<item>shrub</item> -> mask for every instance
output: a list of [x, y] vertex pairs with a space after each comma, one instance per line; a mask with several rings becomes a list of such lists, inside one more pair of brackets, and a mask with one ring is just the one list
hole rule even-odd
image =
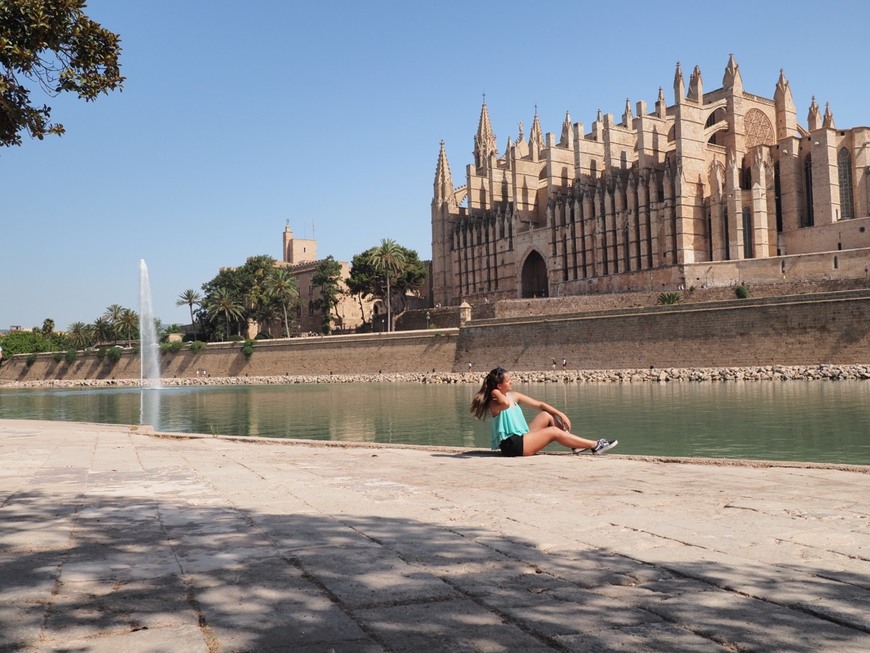
[[206, 347], [206, 343], [202, 341], [195, 340], [195, 341], [189, 343], [188, 349], [193, 352], [198, 352]]
[[181, 350], [182, 346], [183, 346], [181, 342], [164, 342], [159, 345], [159, 347], [161, 354], [172, 353], [176, 353]]
[[27, 367], [28, 367], [32, 366], [35, 362], [37, 358], [37, 357], [36, 353], [30, 353], [26, 358], [25, 362]]
[[745, 285], [741, 284], [736, 287], [735, 291], [737, 298], [741, 299], [745, 299], [749, 297], [749, 292]]
[[53, 357], [55, 361], [59, 363], [60, 362], [64, 359], [64, 353], [58, 351], [53, 354]]
[[114, 347], [109, 348], [107, 352], [108, 359], [113, 363], [115, 363], [121, 358], [123, 351], [121, 347], [117, 346], [112, 346]]
[[102, 347], [101, 347], [96, 350], [96, 355], [99, 361], [103, 361], [106, 355], [106, 348]]
[[249, 339], [245, 340], [244, 344], [241, 349], [242, 353], [246, 358], [250, 358], [253, 353], [254, 340]]
[[77, 351], [72, 348], [66, 352], [65, 356], [65, 360], [68, 364], [72, 364], [76, 359], [77, 355]]
[[683, 295], [679, 292], [671, 291], [669, 292], [663, 292], [659, 294], [658, 299], [658, 304], [663, 305], [671, 305], [679, 303], [683, 300]]

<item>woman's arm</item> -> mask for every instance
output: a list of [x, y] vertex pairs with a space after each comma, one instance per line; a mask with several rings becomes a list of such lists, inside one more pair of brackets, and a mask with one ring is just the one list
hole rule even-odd
[[571, 427], [571, 422], [567, 415], [550, 405], [546, 403], [523, 394], [516, 392], [512, 392], [513, 396], [516, 402], [550, 414], [554, 416], [558, 417], [565, 429], [570, 431]]
[[506, 395], [496, 388], [497, 389], [493, 389], [489, 403], [490, 410], [493, 415], [497, 414], [511, 405], [509, 400]]

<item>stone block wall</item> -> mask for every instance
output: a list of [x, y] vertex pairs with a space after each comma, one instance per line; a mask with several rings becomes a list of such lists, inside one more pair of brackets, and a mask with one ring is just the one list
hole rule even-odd
[[677, 306], [607, 311], [593, 315], [561, 315], [507, 318], [469, 322], [461, 331], [457, 347], [457, 370], [471, 362], [475, 369], [488, 369], [499, 364], [509, 369], [524, 370], [549, 369], [555, 357], [560, 368], [562, 357], [567, 358], [569, 369], [621, 369], [681, 367], [722, 367], [767, 365], [842, 364], [870, 362], [870, 291], [850, 292]]
[[[543, 311], [538, 303], [525, 304], [512, 315], [473, 320], [460, 329], [454, 329], [257, 341], [251, 358], [243, 356], [241, 343], [213, 343], [196, 353], [186, 349], [160, 357], [163, 378], [195, 378], [205, 373], [209, 376], [260, 376], [448, 372], [481, 371], [499, 364], [514, 370], [547, 370], [566, 357], [569, 370], [594, 370], [832, 364], [834, 365], [870, 364], [870, 289], [812, 294], [634, 308], [627, 306], [586, 308], [585, 312], [557, 312], [574, 306], [550, 305], [550, 313], [526, 315], [524, 311]], [[28, 368], [25, 356], [15, 356], [0, 367], [0, 382], [19, 381], [139, 378], [139, 356], [128, 349], [117, 363], [98, 361], [95, 355], [81, 355], [74, 363], [55, 362], [53, 354], [41, 354]]]
[[[409, 334], [402, 333], [300, 338], [281, 340], [260, 340], [255, 343], [249, 359], [242, 352], [242, 343], [211, 343], [196, 353], [185, 348], [178, 352], [161, 354], [161, 375], [165, 378], [195, 378], [202, 375], [215, 376], [252, 376], [311, 375], [335, 373], [356, 374], [446, 371], [453, 369], [458, 328]], [[139, 354], [127, 349], [117, 362], [99, 361], [95, 354], [80, 354], [74, 363], [56, 362], [53, 354], [40, 354], [31, 366], [26, 365], [26, 356], [16, 356], [6, 361], [0, 369], [0, 381], [72, 380], [91, 379], [138, 379], [140, 372]]]

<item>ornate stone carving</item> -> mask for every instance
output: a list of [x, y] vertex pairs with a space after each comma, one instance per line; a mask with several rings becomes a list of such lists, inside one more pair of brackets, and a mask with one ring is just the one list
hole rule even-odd
[[748, 150], [758, 145], [773, 145], [776, 143], [775, 134], [771, 123], [768, 117], [760, 109], [752, 108], [744, 115], [744, 128], [746, 136], [746, 146]]

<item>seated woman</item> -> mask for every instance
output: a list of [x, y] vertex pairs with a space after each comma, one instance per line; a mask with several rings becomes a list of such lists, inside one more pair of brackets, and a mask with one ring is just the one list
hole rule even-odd
[[[476, 394], [471, 405], [471, 413], [477, 418], [483, 420], [488, 416], [492, 417], [491, 443], [493, 449], [499, 448], [505, 456], [532, 456], [553, 441], [572, 449], [575, 454], [589, 449], [594, 454], [602, 453], [616, 446], [619, 441], [602, 439], [594, 441], [570, 433], [571, 424], [569, 418], [562, 412], [545, 403], [512, 390], [510, 374], [503, 367], [496, 367], [487, 374], [480, 389]], [[520, 405], [526, 405], [540, 411], [528, 425]]]

